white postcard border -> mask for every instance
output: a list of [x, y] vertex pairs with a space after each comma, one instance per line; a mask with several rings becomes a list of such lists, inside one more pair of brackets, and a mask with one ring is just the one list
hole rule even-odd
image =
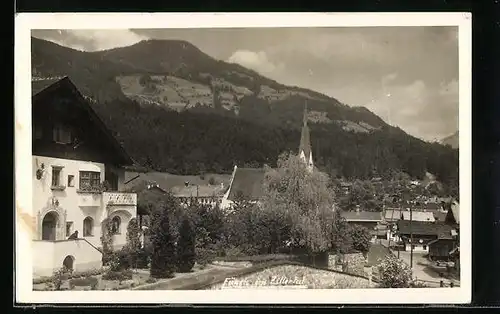
[[[158, 303], [167, 304], [172, 303], [193, 304], [197, 303], [246, 304], [254, 303], [285, 304], [289, 303], [300, 304], [314, 303], [333, 304], [444, 304], [467, 303], [471, 302], [472, 216], [472, 206], [471, 163], [472, 159], [471, 126], [471, 78], [472, 74], [471, 47], [471, 13], [457, 13], [76, 13], [24, 13], [16, 15], [15, 22], [15, 177], [16, 205], [15, 211], [16, 231], [15, 253], [16, 258], [15, 275], [16, 301], [22, 303], [113, 303]], [[31, 29], [110, 29], [143, 28], [286, 27], [366, 27], [371, 26], [459, 26], [459, 93], [460, 97], [459, 116], [460, 152], [461, 286], [454, 288], [383, 289], [292, 290], [284, 291], [251, 290], [237, 291], [230, 290], [169, 291], [32, 291], [32, 271], [31, 236], [34, 224], [32, 213], [31, 104]]]

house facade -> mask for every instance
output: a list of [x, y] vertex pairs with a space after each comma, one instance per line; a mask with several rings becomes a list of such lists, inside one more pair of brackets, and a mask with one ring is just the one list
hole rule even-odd
[[121, 248], [126, 242], [126, 232], [128, 224], [137, 215], [137, 197], [135, 193], [120, 192], [125, 188], [124, 172], [127, 166], [133, 166], [133, 162], [71, 81], [66, 77], [58, 80], [41, 80], [32, 82], [32, 113], [33, 215], [36, 221], [36, 230], [33, 234], [33, 268], [34, 276], [49, 276], [64, 265], [76, 271], [82, 271], [102, 267], [101, 236], [106, 222], [110, 222], [114, 249]]

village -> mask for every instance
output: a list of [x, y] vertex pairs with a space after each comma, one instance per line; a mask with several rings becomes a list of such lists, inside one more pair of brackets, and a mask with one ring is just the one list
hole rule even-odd
[[[33, 119], [33, 213], [38, 231], [33, 234], [33, 290], [105, 290], [220, 289], [228, 278], [261, 282], [262, 277], [277, 276], [287, 282], [300, 275], [300, 281], [305, 288], [377, 288], [460, 287], [459, 200], [436, 192], [438, 183], [430, 173], [425, 180], [416, 180], [398, 173], [398, 178], [382, 178], [374, 175], [372, 179], [351, 181], [341, 178], [329, 178], [327, 183], [322, 181], [324, 177], [315, 166], [308, 125], [306, 103], [301, 136], [297, 141], [298, 151], [288, 156], [277, 168], [251, 168], [235, 165], [231, 175], [203, 174], [196, 176], [178, 176], [152, 171], [138, 164], [131, 158], [93, 110], [87, 99], [69, 77], [33, 80], [32, 85]], [[293, 221], [304, 218], [303, 209], [315, 207], [307, 204], [314, 204], [322, 211], [312, 213], [320, 218], [305, 225]], [[278, 186], [287, 180], [302, 182], [303, 186]], [[289, 211], [295, 211], [298, 216], [287, 216]], [[345, 234], [350, 238], [340, 239]]]

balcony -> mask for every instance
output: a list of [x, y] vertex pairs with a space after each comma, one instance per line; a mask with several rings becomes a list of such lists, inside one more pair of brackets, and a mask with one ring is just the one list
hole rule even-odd
[[102, 197], [103, 195], [103, 204], [106, 206], [136, 206], [137, 204], [137, 194], [135, 193], [113, 192], [103, 192]]

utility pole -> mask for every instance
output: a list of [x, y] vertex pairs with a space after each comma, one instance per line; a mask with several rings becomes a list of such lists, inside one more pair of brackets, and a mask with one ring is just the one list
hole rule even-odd
[[410, 208], [410, 245], [411, 243], [410, 252], [410, 267], [412, 271], [413, 269], [413, 246], [414, 248], [413, 239], [412, 221], [412, 203], [410, 200], [409, 204]]

